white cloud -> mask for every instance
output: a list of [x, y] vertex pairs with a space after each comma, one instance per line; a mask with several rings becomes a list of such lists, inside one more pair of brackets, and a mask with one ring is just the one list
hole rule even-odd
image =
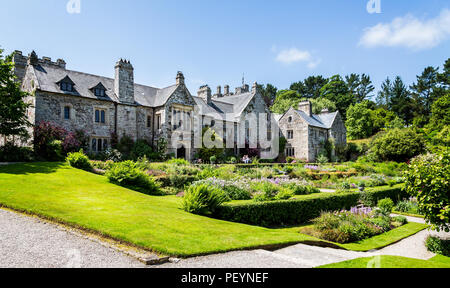
[[321, 61], [320, 59], [316, 59], [312, 56], [310, 52], [306, 51], [303, 51], [296, 48], [290, 48], [292, 49], [288, 49], [280, 51], [276, 57], [276, 61], [287, 65], [299, 62], [305, 62], [310, 69], [315, 68]]
[[396, 18], [390, 23], [380, 23], [372, 27], [366, 28], [359, 44], [366, 47], [406, 47], [413, 50], [420, 50], [433, 48], [447, 39], [450, 35], [450, 10], [445, 9], [435, 18], [422, 21], [411, 15]]

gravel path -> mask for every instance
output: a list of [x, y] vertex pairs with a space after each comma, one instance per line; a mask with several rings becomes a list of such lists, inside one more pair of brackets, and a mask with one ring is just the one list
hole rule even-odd
[[[437, 235], [443, 238], [450, 238], [450, 233], [441, 232], [439, 233], [425, 230], [388, 247], [376, 251], [364, 252], [358, 252], [318, 247], [300, 244], [292, 246], [272, 252], [260, 250], [236, 252], [187, 259], [176, 263], [169, 263], [159, 266], [163, 268], [196, 268], [200, 267], [217, 268], [311, 268], [319, 266], [351, 260], [358, 258], [382, 255], [400, 256], [419, 259], [428, 260], [436, 255], [426, 250], [425, 241], [429, 235]], [[407, 217], [410, 222], [425, 223], [422, 218]]]
[[116, 250], [66, 230], [54, 224], [48, 223], [37, 218], [27, 216], [19, 214], [6, 210], [0, 209], [0, 268], [87, 268], [107, 268], [146, 267], [141, 262]]

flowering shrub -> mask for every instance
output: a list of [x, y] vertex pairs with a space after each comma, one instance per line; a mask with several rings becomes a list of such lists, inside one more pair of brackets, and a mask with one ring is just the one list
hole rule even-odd
[[249, 184], [243, 181], [237, 180], [224, 180], [216, 178], [210, 178], [205, 180], [201, 180], [193, 183], [195, 185], [205, 184], [216, 187], [224, 191], [227, 197], [227, 201], [238, 200], [250, 200], [251, 198], [250, 188]]
[[311, 228], [302, 230], [302, 232], [329, 241], [340, 243], [348, 243], [363, 240], [388, 231], [392, 228], [390, 217], [378, 217], [375, 211], [368, 207], [354, 207], [347, 211], [322, 213], [321, 216], [313, 220], [314, 226]]

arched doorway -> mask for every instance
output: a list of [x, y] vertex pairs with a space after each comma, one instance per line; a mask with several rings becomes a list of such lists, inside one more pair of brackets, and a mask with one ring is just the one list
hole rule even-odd
[[177, 158], [180, 159], [186, 159], [186, 149], [183, 145], [182, 147], [177, 149]]

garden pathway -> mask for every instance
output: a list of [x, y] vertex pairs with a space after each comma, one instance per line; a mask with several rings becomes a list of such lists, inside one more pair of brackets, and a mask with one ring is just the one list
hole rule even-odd
[[76, 231], [69, 230], [52, 223], [37, 218], [16, 213], [6, 210], [0, 209], [0, 268], [82, 268], [113, 268], [144, 267], [146, 266], [134, 258], [107, 246], [107, 243], [102, 243], [89, 238]]

